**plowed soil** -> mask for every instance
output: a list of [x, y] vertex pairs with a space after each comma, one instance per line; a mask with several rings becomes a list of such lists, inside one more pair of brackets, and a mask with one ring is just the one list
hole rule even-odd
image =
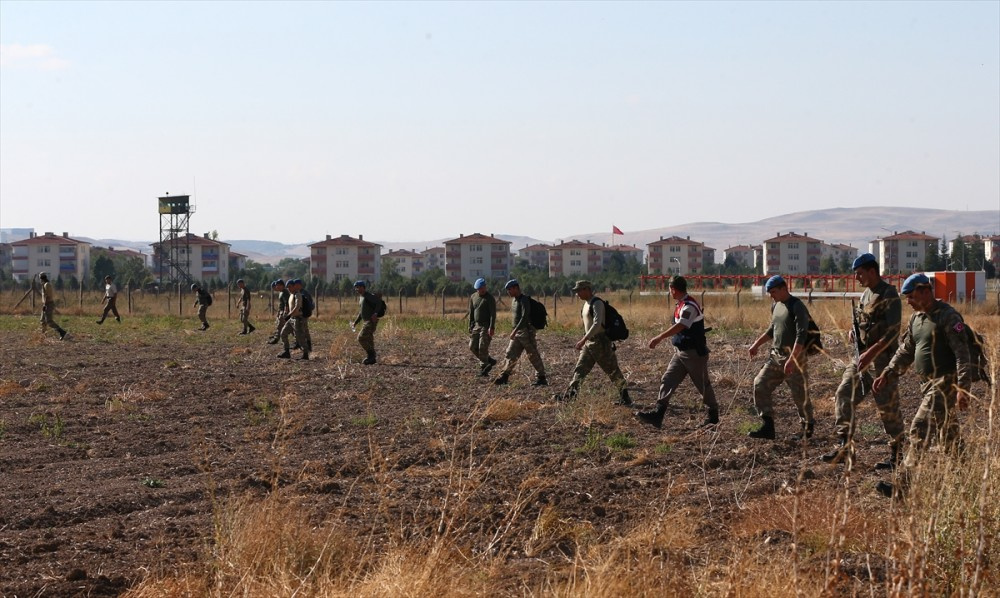
[[[571, 379], [577, 331], [542, 331], [538, 340], [549, 372], [549, 388], [531, 388], [531, 366], [523, 358], [509, 387], [495, 387], [479, 373], [460, 328], [416, 330], [385, 321], [377, 334], [379, 364], [360, 365], [362, 354], [342, 324], [313, 323], [314, 360], [280, 360], [261, 332], [237, 337], [238, 323], [218, 321], [205, 333], [139, 320], [96, 327], [90, 319], [66, 318], [71, 335], [64, 341], [38, 333], [35, 318], [8, 318], [0, 355], [0, 593], [5, 596], [114, 596], [152, 574], [161, 574], [204, 562], [213, 540], [213, 515], [232, 497], [260, 497], [281, 488], [322, 522], [334, 518], [361, 538], [433, 535], [447, 517], [461, 520], [469, 549], [507, 555], [507, 586], [513, 594], [545, 572], [545, 559], [564, 558], [575, 550], [571, 537], [532, 535], [541, 510], [555, 506], [564, 522], [587, 525], [593, 534], [619, 535], [665, 507], [690, 509], [707, 550], [739, 532], [750, 505], [766, 505], [797, 484], [836, 493], [843, 469], [818, 460], [833, 440], [832, 396], [847, 354], [835, 335], [825, 340], [830, 355], [812, 359], [812, 388], [819, 424], [815, 439], [804, 444], [789, 440], [799, 425], [786, 388], [777, 391], [779, 440], [751, 441], [744, 433], [757, 419], [750, 410], [750, 385], [762, 362], [745, 357], [752, 332], [713, 335], [712, 376], [724, 416], [716, 431], [698, 430], [704, 415], [694, 389], [686, 381], [661, 431], [636, 422], [630, 409], [612, 405], [612, 386], [598, 368], [589, 376], [579, 399], [564, 405], [551, 399]], [[646, 349], [651, 331], [639, 331], [617, 349], [637, 406], [651, 406], [672, 348]], [[885, 440], [870, 400], [860, 408], [859, 463], [849, 483], [864, 491], [879, 479], [870, 466], [886, 456]], [[912, 380], [904, 385], [906, 421], [915, 410]], [[776, 529], [766, 537], [746, 540], [772, 543], [788, 537], [788, 530]], [[501, 359], [506, 339], [498, 335], [491, 353]], [[870, 491], [860, 496], [873, 503], [885, 500]]]

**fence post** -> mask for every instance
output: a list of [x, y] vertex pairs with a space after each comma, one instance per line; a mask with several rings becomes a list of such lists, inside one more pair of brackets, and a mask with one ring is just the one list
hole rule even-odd
[[132, 313], [132, 297], [131, 288], [130, 284], [126, 284], [127, 309], [128, 314], [131, 315]]
[[403, 291], [401, 287], [398, 292], [398, 306], [399, 304], [398, 313], [402, 314], [403, 309]]
[[743, 289], [742, 285], [739, 285], [741, 286], [737, 289], [736, 296], [737, 309], [740, 309], [741, 293]]
[[446, 302], [445, 300], [446, 294], [446, 288], [442, 288], [441, 299], [441, 310], [442, 318], [444, 318], [446, 314], [445, 306]]
[[182, 315], [183, 295], [182, 285], [180, 281], [177, 282], [178, 306], [178, 316]]
[[83, 290], [83, 286], [82, 283], [80, 287], [79, 302], [79, 307], [82, 313], [83, 305], [83, 297], [84, 293]]

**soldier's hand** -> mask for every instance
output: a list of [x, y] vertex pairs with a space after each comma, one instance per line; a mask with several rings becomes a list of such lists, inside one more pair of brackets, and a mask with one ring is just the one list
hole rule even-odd
[[874, 393], [879, 393], [886, 384], [886, 374], [884, 373], [877, 377], [874, 381], [872, 387]]
[[853, 328], [848, 331], [849, 342], [854, 343], [856, 342], [856, 340]]
[[653, 349], [658, 345], [660, 341], [658, 337], [655, 337], [650, 340], [648, 344], [648, 348]]
[[586, 339], [582, 339], [575, 344], [575, 349], [579, 351], [583, 348], [586, 342]]
[[957, 407], [960, 411], [964, 411], [968, 409], [969, 405], [969, 401], [971, 394], [969, 390], [959, 387], [956, 398]]
[[748, 350], [749, 355], [751, 358], [756, 357], [759, 347], [755, 346], [751, 346]]
[[488, 330], [488, 334], [491, 338], [493, 337], [495, 333], [495, 329], [491, 328]]

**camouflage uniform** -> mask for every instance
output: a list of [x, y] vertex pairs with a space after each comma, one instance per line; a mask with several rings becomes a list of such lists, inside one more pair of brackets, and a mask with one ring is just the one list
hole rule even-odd
[[970, 389], [972, 372], [964, 322], [960, 314], [944, 301], [936, 300], [927, 312], [915, 312], [910, 319], [901, 344], [887, 367], [887, 381], [896, 378], [913, 365], [920, 378], [921, 403], [911, 423], [908, 435], [909, 443], [903, 465], [908, 468], [915, 466], [926, 447], [937, 437], [945, 447], [951, 447], [960, 441], [960, 431], [956, 413], [957, 389]]
[[489, 348], [492, 338], [489, 333], [495, 329], [496, 315], [496, 300], [490, 293], [480, 296], [478, 292], [470, 296], [469, 315], [469, 330], [470, 338], [469, 349], [484, 365], [490, 362]]
[[249, 317], [251, 309], [251, 294], [249, 289], [244, 286], [240, 291], [240, 296], [238, 301], [239, 319], [244, 328], [245, 332], [254, 328], [250, 322]]
[[359, 299], [360, 309], [359, 313], [354, 322], [355, 325], [363, 321], [364, 323], [357, 337], [358, 344], [367, 352], [371, 352], [375, 351], [374, 336], [378, 324], [377, 321], [371, 321], [376, 312], [378, 305], [378, 300], [373, 293], [366, 291]]
[[620, 391], [626, 387], [627, 383], [620, 369], [613, 344], [606, 334], [605, 325], [605, 302], [598, 297], [592, 296], [589, 301], [584, 302], [581, 315], [585, 332], [586, 341], [580, 353], [574, 371], [574, 375], [567, 389], [567, 394], [576, 394], [583, 380], [596, 364], [605, 372]]
[[284, 326], [288, 319], [289, 308], [289, 304], [291, 293], [285, 288], [283, 288], [278, 297], [278, 307], [275, 321], [276, 326], [273, 338], [280, 338]]
[[61, 338], [66, 335], [66, 331], [59, 326], [54, 320], [53, 315], [55, 307], [55, 303], [54, 290], [50, 282], [47, 280], [43, 282], [41, 290], [43, 303], [40, 318], [41, 330], [43, 334], [48, 326], [57, 331]]
[[[873, 361], [876, 376], [880, 375], [888, 365], [892, 356], [897, 351], [902, 308], [901, 300], [895, 287], [883, 280], [873, 289], [866, 289], [862, 296], [857, 314], [862, 352], [884, 338], [887, 347]], [[873, 377], [870, 371], [863, 372], [859, 375], [856, 362], [852, 361], [845, 371], [835, 396], [836, 434], [845, 440], [853, 437], [855, 424], [854, 409], [872, 389]], [[898, 447], [904, 432], [904, 425], [899, 401], [898, 380], [893, 377], [874, 396], [875, 403], [885, 430], [890, 438], [890, 447]]]
[[687, 328], [671, 338], [676, 351], [661, 378], [657, 404], [665, 407], [685, 376], [690, 376], [692, 382], [703, 398], [703, 403], [709, 410], [717, 412], [718, 405], [711, 382], [708, 369], [709, 352], [705, 336], [704, 318], [701, 308], [693, 298], [686, 295], [676, 305], [674, 315], [674, 323], [684, 322]]
[[544, 365], [536, 344], [536, 330], [530, 323], [530, 304], [526, 295], [521, 294], [516, 297], [512, 297], [511, 307], [514, 332], [514, 338], [510, 339], [505, 355], [505, 365], [499, 377], [503, 378], [509, 376], [512, 372], [522, 352], [527, 353], [529, 361], [536, 371], [538, 379], [545, 379]]
[[280, 336], [286, 353], [290, 350], [288, 336], [293, 333], [297, 342], [305, 355], [312, 353], [311, 338], [308, 326], [308, 318], [302, 316], [303, 296], [301, 290], [290, 294], [289, 308], [288, 317], [285, 323]]
[[203, 289], [199, 288], [196, 291], [197, 295], [195, 304], [198, 306], [198, 318], [206, 329], [209, 325], [207, 318], [208, 300], [209, 293]]
[[808, 381], [807, 354], [804, 349], [798, 359], [799, 367], [789, 376], [784, 375], [784, 367], [796, 343], [805, 347], [807, 342], [809, 315], [807, 308], [801, 300], [792, 296], [785, 302], [775, 302], [772, 308], [772, 321], [767, 333], [773, 338], [772, 347], [768, 359], [754, 380], [753, 398], [755, 406], [760, 416], [773, 419], [774, 413], [772, 398], [773, 391], [783, 382], [788, 385], [799, 415], [801, 423], [805, 426], [813, 422], [813, 408], [808, 391]]

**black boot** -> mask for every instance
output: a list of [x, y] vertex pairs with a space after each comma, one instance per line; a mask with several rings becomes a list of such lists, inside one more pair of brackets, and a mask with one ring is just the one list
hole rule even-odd
[[491, 357], [487, 361], [481, 365], [481, 369], [480, 376], [485, 377], [489, 374], [492, 369], [496, 364], [496, 360]]
[[545, 376], [541, 375], [536, 378], [536, 379], [532, 384], [533, 387], [547, 386], [547, 380]]
[[803, 424], [799, 433], [792, 436], [792, 441], [802, 441], [811, 438], [813, 435], [815, 424], [814, 420], [804, 424]]
[[626, 388], [621, 388], [618, 401], [616, 401], [615, 405], [626, 406], [632, 406], [632, 401], [628, 392]]
[[503, 373], [497, 378], [493, 382], [493, 384], [498, 386], [505, 385], [509, 383], [509, 374]]
[[719, 422], [719, 413], [717, 408], [709, 408], [705, 421], [702, 423], [702, 427], [709, 427], [717, 425]]
[[362, 362], [362, 364], [371, 365], [376, 363], [376, 354], [374, 350], [368, 350], [366, 358]]
[[279, 337], [271, 337], [267, 342], [267, 344], [276, 344], [280, 341]]
[[67, 334], [67, 331], [61, 328], [57, 328], [57, 331], [59, 335], [60, 340], [64, 340]]
[[309, 352], [304, 350], [300, 359], [301, 360], [309, 360]]
[[290, 351], [286, 348], [283, 352], [277, 355], [278, 358], [287, 359], [291, 358]]
[[553, 399], [559, 402], [566, 401], [574, 399], [577, 395], [577, 390], [571, 387], [562, 393], [558, 393], [553, 395]]
[[249, 327], [248, 333], [253, 333], [256, 329], [253, 325], [249, 324], [248, 325], [248, 329]]
[[895, 470], [898, 466], [901, 458], [900, 455], [900, 447], [897, 445], [892, 445], [890, 454], [886, 460], [875, 464], [874, 469], [879, 470], [885, 470], [890, 471]]
[[849, 453], [847, 439], [844, 437], [840, 437], [834, 448], [821, 456], [821, 461], [828, 463], [839, 463], [845, 460]]
[[763, 418], [763, 425], [758, 429], [748, 433], [748, 437], [762, 439], [768, 439], [773, 440], [775, 437], [775, 430], [773, 418], [765, 416]]
[[634, 416], [642, 422], [652, 425], [657, 428], [661, 428], [662, 424], [667, 408], [666, 404], [662, 404], [658, 403], [656, 408], [651, 410], [635, 412]]

